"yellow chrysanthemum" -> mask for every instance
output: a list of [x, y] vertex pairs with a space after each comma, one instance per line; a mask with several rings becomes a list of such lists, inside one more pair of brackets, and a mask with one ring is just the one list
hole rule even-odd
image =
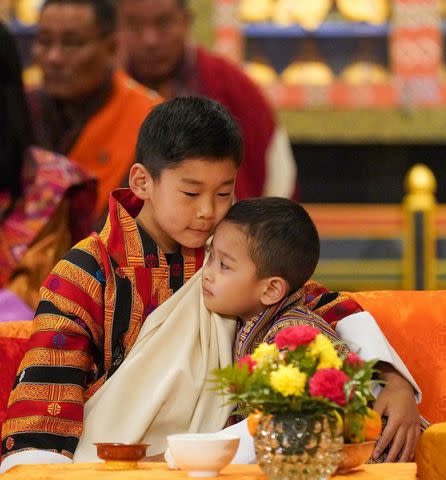
[[304, 392], [307, 376], [297, 368], [290, 365], [281, 365], [278, 369], [270, 374], [270, 380], [272, 388], [286, 397], [292, 395], [300, 396]]
[[322, 334], [318, 334], [313, 342], [309, 346], [309, 353], [315, 357], [319, 357], [318, 369], [327, 368], [332, 368], [339, 369], [342, 365], [342, 361], [339, 357], [337, 353], [335, 348], [330, 340]]
[[274, 361], [278, 359], [279, 352], [276, 345], [274, 344], [261, 343], [255, 350], [252, 355], [252, 359], [254, 359], [260, 366]]

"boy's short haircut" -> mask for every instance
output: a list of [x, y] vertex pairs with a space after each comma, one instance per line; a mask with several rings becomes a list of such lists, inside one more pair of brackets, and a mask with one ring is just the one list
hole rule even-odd
[[117, 9], [116, 0], [45, 0], [41, 8], [41, 12], [51, 5], [63, 5], [67, 4], [82, 5], [86, 5], [91, 6], [94, 12], [97, 26], [98, 26], [102, 34], [107, 35], [115, 32], [117, 28]]
[[311, 277], [318, 263], [320, 250], [320, 243], [317, 230], [309, 215], [303, 207], [291, 200], [277, 197], [265, 197], [243, 200], [238, 202], [231, 207], [224, 220], [241, 226], [248, 239], [248, 247], [250, 256], [256, 267], [258, 278], [264, 278], [278, 276], [286, 280], [290, 288], [290, 293], [302, 287]]
[[243, 141], [239, 125], [222, 105], [212, 100], [202, 97], [179, 97], [161, 104], [154, 108], [147, 117], [140, 128], [136, 150], [136, 161], [145, 166], [154, 179], [158, 179], [164, 169], [173, 168], [185, 159], [195, 158], [199, 159], [204, 157], [218, 160], [229, 158], [233, 160], [236, 167], [240, 165], [243, 153]]

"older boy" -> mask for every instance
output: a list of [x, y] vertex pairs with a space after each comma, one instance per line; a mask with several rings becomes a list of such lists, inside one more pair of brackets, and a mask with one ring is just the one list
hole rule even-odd
[[55, 268], [43, 285], [40, 303], [37, 310], [29, 349], [22, 362], [10, 397], [7, 417], [2, 430], [2, 469], [21, 463], [70, 462], [82, 431], [84, 402], [114, 373], [130, 350], [147, 315], [180, 288], [202, 265], [204, 257], [204, 244], [232, 204], [236, 173], [242, 156], [242, 141], [238, 125], [222, 106], [213, 101], [197, 98], [182, 98], [157, 106], [141, 127], [137, 148], [137, 163], [131, 168], [129, 180], [130, 188], [114, 191], [109, 201], [110, 213], [107, 223], [100, 235], [92, 235], [75, 246]]

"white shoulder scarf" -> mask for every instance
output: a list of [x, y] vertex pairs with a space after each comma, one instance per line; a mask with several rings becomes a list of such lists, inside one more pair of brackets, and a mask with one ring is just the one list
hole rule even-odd
[[94, 442], [150, 443], [149, 455], [161, 453], [167, 449], [166, 435], [179, 432], [214, 432], [223, 428], [233, 407], [225, 405], [225, 398], [211, 389], [213, 385], [208, 381], [213, 369], [223, 367], [232, 362], [232, 348], [235, 331], [235, 321], [209, 312], [204, 306], [201, 285], [201, 271], [199, 271], [177, 292], [153, 312], [145, 321], [133, 348], [117, 371], [86, 403], [84, 413], [84, 431], [74, 455], [74, 462], [98, 461]]

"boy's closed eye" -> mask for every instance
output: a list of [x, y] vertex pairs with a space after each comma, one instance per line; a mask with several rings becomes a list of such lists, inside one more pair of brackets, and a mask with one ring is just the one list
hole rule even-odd
[[[194, 192], [190, 192], [182, 191], [182, 193], [189, 197], [195, 197], [199, 196], [199, 193]], [[221, 197], [226, 198], [230, 196], [232, 192], [221, 192], [216, 195], [219, 197]]]
[[[214, 259], [214, 253], [212, 245], [207, 247], [206, 251], [208, 255], [208, 262], [212, 262]], [[224, 261], [220, 260], [218, 261], [220, 269], [225, 270], [230, 270], [230, 268]]]
[[187, 192], [183, 191], [182, 193], [189, 197], [195, 197], [199, 195], [198, 193], [192, 192]]

